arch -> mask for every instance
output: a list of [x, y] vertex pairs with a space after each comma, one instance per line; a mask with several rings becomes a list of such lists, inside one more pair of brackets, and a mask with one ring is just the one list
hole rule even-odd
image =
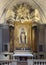
[[[13, 0], [7, 1], [7, 3], [4, 5], [5, 7], [3, 8], [4, 9], [0, 18], [2, 19], [2, 17], [4, 17], [5, 15], [4, 15], [4, 12], [6, 14], [7, 10], [12, 8], [11, 7], [13, 8], [13, 4], [17, 4], [21, 2], [22, 3], [22, 2], [25, 2], [33, 6], [31, 6], [38, 9], [40, 13], [40, 17], [41, 17], [41, 22], [39, 22], [43, 24], [44, 23], [45, 24], [46, 22], [45, 22], [45, 19], [46, 19], [45, 17], [45, 15], [41, 7], [39, 5], [35, 0], [31, 0], [31, 2], [30, 2], [30, 0], [28, 0], [26, 1], [26, 0], [23, 0], [23, 1], [21, 0], [19, 1], [19, 0], [16, 1], [14, 0], [12, 1]], [[10, 4], [10, 3], [12, 3]], [[31, 4], [31, 3], [33, 3]], [[15, 2], [15, 3], [14, 2]], [[5, 5], [6, 5], [6, 6]], [[12, 5], [12, 6], [11, 5]], [[5, 20], [5, 19], [4, 20]], [[3, 23], [4, 23], [4, 22]]]

